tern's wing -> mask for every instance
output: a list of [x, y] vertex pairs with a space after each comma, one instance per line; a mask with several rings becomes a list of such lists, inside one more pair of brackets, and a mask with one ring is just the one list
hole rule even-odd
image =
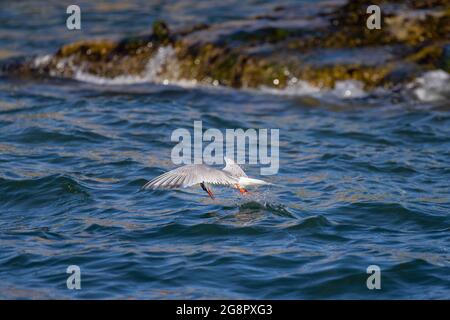
[[246, 173], [242, 170], [242, 168], [231, 159], [226, 157], [224, 157], [226, 164], [226, 166], [221, 170], [228, 173], [232, 176], [237, 178], [242, 177], [247, 177]]
[[166, 189], [178, 188], [183, 187], [183, 188], [202, 183], [221, 185], [232, 185], [237, 183], [238, 179], [233, 177], [226, 172], [204, 165], [199, 164], [197, 165], [186, 165], [165, 173], [151, 180], [142, 187], [145, 189], [155, 189], [159, 188]]

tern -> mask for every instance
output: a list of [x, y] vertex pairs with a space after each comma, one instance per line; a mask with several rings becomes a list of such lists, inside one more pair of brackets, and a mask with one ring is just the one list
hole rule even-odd
[[214, 200], [214, 195], [209, 186], [212, 185], [219, 185], [237, 188], [243, 194], [249, 193], [246, 187], [252, 186], [271, 185], [271, 183], [261, 180], [248, 177], [241, 167], [230, 158], [224, 157], [226, 165], [222, 170], [218, 169], [202, 164], [193, 164], [182, 166], [156, 177], [145, 184], [142, 189], [166, 189], [185, 188], [199, 185]]

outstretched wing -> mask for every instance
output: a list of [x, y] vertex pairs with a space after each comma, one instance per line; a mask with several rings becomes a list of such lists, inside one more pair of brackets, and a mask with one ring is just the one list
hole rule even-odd
[[201, 164], [195, 164], [193, 165], [186, 165], [165, 173], [157, 177], [146, 183], [143, 187], [143, 189], [159, 189], [157, 188], [166, 189], [178, 188], [182, 187], [185, 188], [202, 183], [220, 185], [225, 185], [227, 186], [237, 184], [238, 179], [223, 171]]
[[242, 170], [242, 168], [231, 159], [226, 157], [224, 157], [226, 164], [226, 166], [221, 170], [228, 173], [232, 176], [238, 178], [243, 177], [247, 177], [246, 173]]

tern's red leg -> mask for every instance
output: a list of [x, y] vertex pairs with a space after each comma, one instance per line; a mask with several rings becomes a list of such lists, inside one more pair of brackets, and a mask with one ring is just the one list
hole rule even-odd
[[249, 191], [244, 188], [243, 188], [238, 184], [236, 184], [236, 187], [242, 195], [243, 194], [249, 193]]
[[214, 195], [211, 190], [207, 188], [206, 190], [208, 194], [211, 198], [212, 199], [214, 199]]
[[200, 185], [204, 191], [206, 191], [211, 198], [212, 199], [214, 199], [214, 195], [210, 189], [206, 187], [204, 183], [201, 183]]

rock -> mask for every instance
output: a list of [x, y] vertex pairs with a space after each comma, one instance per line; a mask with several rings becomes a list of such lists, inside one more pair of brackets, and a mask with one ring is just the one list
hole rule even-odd
[[153, 35], [156, 40], [161, 43], [168, 43], [170, 40], [170, 33], [168, 25], [163, 21], [162, 20], [158, 20], [153, 23]]
[[[278, 7], [266, 14], [252, 18], [208, 25], [203, 24], [171, 31], [165, 21], [155, 21], [151, 35], [127, 38], [120, 41], [101, 40], [97, 41], [82, 41], [64, 46], [53, 55], [36, 63], [30, 58], [1, 67], [7, 74], [72, 77], [78, 72], [88, 73], [99, 77], [112, 78], [125, 75], [140, 75], [148, 71], [149, 64], [162, 48], [172, 47], [174, 54], [162, 62], [165, 66], [156, 70], [160, 79], [178, 80], [182, 79], [237, 88], [256, 88], [262, 86], [284, 89], [291, 81], [301, 80], [318, 87], [333, 88], [337, 81], [362, 81], [365, 90], [381, 86], [388, 88], [406, 82], [419, 73], [438, 68], [449, 70], [450, 2], [442, 0], [425, 0], [401, 2], [394, 0], [355, 0], [346, 2], [337, 1]], [[381, 30], [370, 30], [366, 28], [366, 7], [374, 3], [382, 7], [383, 17]]]

